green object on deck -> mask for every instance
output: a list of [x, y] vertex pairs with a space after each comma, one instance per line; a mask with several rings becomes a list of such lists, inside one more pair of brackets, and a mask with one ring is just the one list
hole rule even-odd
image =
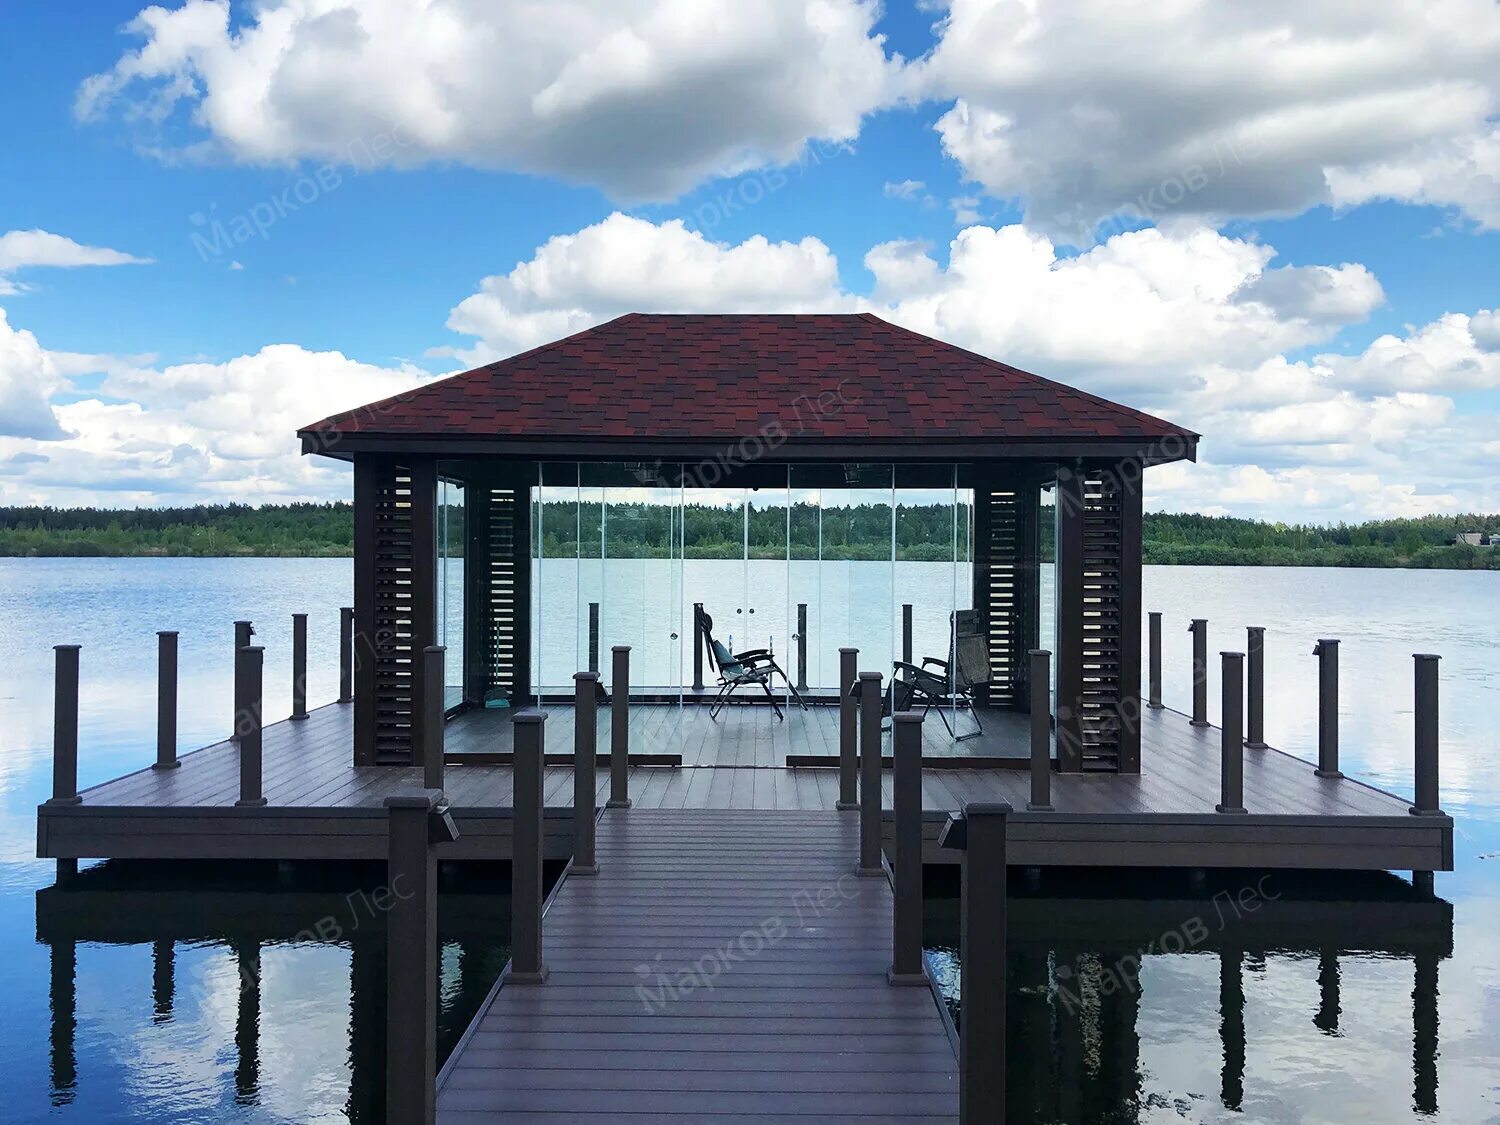
[[484, 699], [484, 708], [489, 709], [502, 709], [511, 707], [510, 701], [504, 693], [504, 689], [494, 688], [486, 691]]

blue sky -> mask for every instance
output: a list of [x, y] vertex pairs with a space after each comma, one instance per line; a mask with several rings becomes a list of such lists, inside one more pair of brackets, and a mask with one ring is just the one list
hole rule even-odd
[[865, 310], [1190, 424], [1204, 433], [1203, 464], [1151, 474], [1150, 506], [1317, 520], [1500, 508], [1500, 268], [1500, 11], [1492, 0], [1403, 5], [1153, 5], [965, 0], [949, 6], [782, 0], [490, 5], [471, 0], [286, 0], [256, 4], [95, 2], [84, 8], [21, 0], [0, 11], [6, 67], [0, 70], [0, 311], [0, 502], [121, 505], [345, 496], [347, 476], [296, 455], [296, 424], [627, 311]]

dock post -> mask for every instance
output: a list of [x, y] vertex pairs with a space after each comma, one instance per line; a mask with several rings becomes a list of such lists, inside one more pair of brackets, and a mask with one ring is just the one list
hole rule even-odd
[[893, 714], [892, 737], [893, 748], [894, 884], [892, 960], [887, 979], [894, 985], [926, 985], [927, 979], [923, 966], [923, 872], [922, 843], [922, 714], [913, 710]]
[[307, 719], [307, 613], [293, 613], [292, 645], [292, 692], [293, 706], [290, 718], [293, 722]]
[[[384, 800], [388, 821], [387, 890], [392, 900], [387, 924], [386, 1015], [386, 1120], [431, 1125], [435, 1120], [436, 1060], [436, 1025], [438, 1009], [437, 886], [433, 815], [438, 813], [451, 831], [452, 825], [440, 790], [422, 789], [393, 794]], [[454, 831], [439, 836], [440, 840], [455, 838]]]
[[939, 847], [961, 850], [960, 945], [963, 1006], [959, 1052], [959, 1112], [962, 1125], [1005, 1125], [1007, 1097], [1006, 1043], [1007, 994], [1007, 821], [1012, 807], [1003, 803], [966, 805], [962, 813], [951, 816], [939, 840]]
[[881, 674], [877, 672], [860, 672], [858, 676], [860, 697], [860, 784], [859, 791], [860, 859], [858, 873], [863, 876], [883, 875], [881, 832], [882, 810], [881, 780], [882, 768], [881, 735]]
[[158, 631], [157, 758], [153, 768], [157, 770], [176, 769], [180, 764], [177, 757], [178, 680], [178, 633], [174, 631]]
[[1264, 627], [1247, 627], [1247, 719], [1246, 746], [1250, 749], [1261, 750], [1267, 748], [1264, 735]]
[[240, 795], [236, 805], [242, 807], [261, 807], [267, 803], [262, 791], [263, 658], [265, 650], [260, 646], [245, 646], [236, 651], [236, 694], [244, 706], [239, 725], [241, 733], [239, 746], [240, 768]]
[[1316, 643], [1313, 653], [1319, 661], [1318, 767], [1314, 770], [1317, 777], [1340, 778], [1344, 777], [1339, 768], [1339, 727], [1338, 704], [1339, 698], [1338, 639], [1320, 639]]
[[1438, 654], [1414, 654], [1415, 690], [1414, 713], [1415, 799], [1410, 811], [1415, 815], [1443, 815], [1439, 802], [1439, 717]]
[[512, 869], [512, 966], [506, 980], [510, 984], [541, 984], [548, 975], [542, 955], [543, 846], [543, 778], [545, 714], [535, 710], [524, 710], [515, 715]]
[[597, 737], [597, 696], [599, 677], [598, 672], [579, 672], [574, 674], [575, 688], [574, 770], [574, 856], [571, 873], [575, 875], [594, 875], [598, 873], [596, 853]]
[[628, 777], [629, 727], [629, 672], [630, 646], [619, 645], [613, 647], [613, 673], [610, 691], [611, 719], [610, 794], [606, 808], [631, 808]]
[[1051, 653], [1047, 650], [1031, 650], [1029, 654], [1030, 664], [1030, 797], [1027, 807], [1029, 811], [1053, 811], [1050, 799], [1052, 722], [1051, 717], [1050, 667]]
[[913, 639], [913, 607], [911, 603], [902, 603], [902, 661], [908, 664], [912, 663], [914, 650]]
[[47, 803], [51, 805], [72, 805], [82, 802], [78, 792], [78, 750], [80, 645], [55, 645], [55, 679], [53, 765], [53, 793]]
[[857, 662], [859, 650], [854, 647], [841, 647], [839, 681], [840, 707], [839, 795], [835, 808], [842, 810], [851, 810], [859, 807], [858, 794], [858, 682]]
[[1243, 723], [1244, 653], [1221, 652], [1222, 667], [1221, 734], [1221, 799], [1215, 810], [1220, 813], [1242, 814], [1246, 811], [1243, 805]]
[[337, 702], [343, 704], [353, 701], [354, 662], [354, 612], [352, 607], [342, 607], [340, 611], [340, 688]]
[[1207, 657], [1208, 648], [1207, 635], [1207, 619], [1192, 619], [1189, 630], [1192, 634], [1193, 707], [1191, 725], [1201, 727], [1209, 726], [1207, 715], [1207, 688], [1208, 680]]
[[598, 602], [590, 602], [588, 609], [588, 670], [597, 673], [600, 669], [599, 637], [600, 633], [600, 608]]
[[445, 769], [444, 752], [445, 714], [444, 686], [445, 674], [445, 646], [426, 646], [423, 651], [422, 674], [424, 678], [422, 728], [421, 744], [424, 788], [443, 790]]
[[1148, 635], [1149, 641], [1148, 664], [1148, 707], [1152, 709], [1161, 709], [1163, 705], [1162, 700], [1162, 614], [1158, 611], [1151, 611], [1148, 615]]
[[693, 647], [693, 674], [692, 691], [701, 693], [705, 688], [703, 676], [703, 641], [701, 620], [703, 609], [703, 603], [693, 603], [692, 643]]
[[[255, 631], [250, 620], [235, 620], [234, 625], [234, 650], [236, 654], [235, 670], [238, 669], [238, 655], [239, 650], [250, 645]], [[236, 675], [235, 685], [236, 691], [234, 702], [235, 711], [231, 728], [230, 742], [238, 742], [240, 737], [240, 726], [244, 710], [238, 691], [238, 680]]]
[[799, 692], [806, 692], [808, 688], [806, 677], [807, 659], [807, 603], [797, 603], [797, 676], [796, 687]]

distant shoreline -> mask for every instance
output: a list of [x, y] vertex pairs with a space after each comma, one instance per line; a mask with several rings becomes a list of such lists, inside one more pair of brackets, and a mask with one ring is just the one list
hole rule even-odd
[[[352, 558], [354, 517], [348, 503], [265, 505], [234, 505], [132, 510], [27, 508], [0, 508], [0, 558], [93, 557]], [[1500, 547], [1452, 543], [1458, 532], [1477, 532], [1500, 539], [1500, 515], [1443, 515], [1332, 526], [1294, 525], [1197, 514], [1146, 513], [1143, 523], [1143, 560], [1150, 565], [1276, 566], [1398, 569], [1500, 570]], [[622, 558], [665, 558], [678, 535], [684, 536], [687, 559], [738, 559], [748, 535], [751, 558], [785, 558], [789, 535], [793, 560], [816, 560], [820, 547], [825, 561], [889, 560], [891, 509], [876, 498], [862, 505], [752, 509], [747, 526], [739, 507], [690, 507], [686, 534], [661, 505], [610, 503], [610, 554]], [[944, 561], [951, 557], [953, 528], [967, 523], [967, 513], [948, 504], [901, 504], [898, 509], [896, 556], [901, 561]], [[541, 551], [548, 558], [599, 557], [599, 504], [547, 503], [541, 511]], [[463, 508], [450, 506], [445, 515], [453, 537], [461, 543]], [[1046, 558], [1052, 537], [1052, 508], [1044, 506], [1040, 531]]]

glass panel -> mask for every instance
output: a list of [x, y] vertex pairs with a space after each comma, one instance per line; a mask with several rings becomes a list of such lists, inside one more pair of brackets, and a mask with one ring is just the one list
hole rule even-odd
[[[895, 626], [899, 631], [896, 643], [901, 653], [906, 650], [904, 604], [911, 604], [911, 662], [920, 668], [925, 660], [952, 661], [954, 612], [960, 607], [959, 590], [964, 589], [962, 608], [969, 604], [969, 582], [959, 582], [959, 516], [954, 465], [916, 465], [895, 467], [895, 540], [896, 600], [899, 604]], [[965, 735], [975, 730], [974, 718], [951, 704], [945, 717], [952, 732]], [[927, 730], [924, 741], [931, 745], [941, 745], [944, 731]]]
[[[784, 483], [745, 490], [746, 528], [746, 609], [743, 648], [767, 648], [788, 676], [795, 675], [791, 635], [795, 630], [795, 621], [788, 607], [788, 574], [787, 570], [788, 520], [787, 490]], [[786, 684], [777, 682], [772, 688], [786, 696]]]
[[1056, 500], [1055, 481], [1042, 484], [1038, 521], [1039, 585], [1039, 648], [1052, 653], [1050, 692], [1055, 701], [1057, 664], [1056, 575]]
[[534, 490], [533, 539], [535, 544], [534, 617], [537, 623], [532, 639], [534, 673], [533, 680], [538, 695], [568, 694], [572, 689], [572, 674], [585, 666], [580, 660], [579, 639], [586, 622], [580, 626], [579, 579], [579, 530], [580, 514], [576, 464], [547, 464], [540, 467], [540, 486]]
[[444, 698], [445, 708], [453, 708], [464, 700], [465, 637], [465, 605], [464, 562], [466, 514], [464, 485], [455, 479], [439, 478], [438, 497], [438, 524], [437, 643], [446, 647], [444, 670], [445, 675]]
[[[691, 622], [692, 603], [700, 603], [712, 624], [712, 637], [734, 651], [753, 647], [745, 641], [749, 634], [746, 577], [746, 503], [743, 489], [695, 488], [685, 489], [682, 524], [683, 580], [682, 599], [686, 606], [686, 620]], [[712, 688], [711, 663], [705, 658], [705, 682]], [[692, 667], [691, 637], [685, 650], [688, 667]]]
[[[816, 471], [794, 466], [789, 469], [788, 512], [788, 599], [792, 616], [792, 665], [785, 666], [800, 690], [837, 691], [838, 649], [843, 642], [825, 632], [821, 555], [822, 492]], [[799, 663], [799, 652], [805, 652], [805, 667]]]
[[821, 490], [822, 532], [822, 643], [836, 672], [837, 648], [848, 645], [859, 648], [858, 668], [889, 676], [896, 652], [892, 625], [894, 601], [893, 546], [893, 481], [891, 465], [844, 465], [842, 485]]

